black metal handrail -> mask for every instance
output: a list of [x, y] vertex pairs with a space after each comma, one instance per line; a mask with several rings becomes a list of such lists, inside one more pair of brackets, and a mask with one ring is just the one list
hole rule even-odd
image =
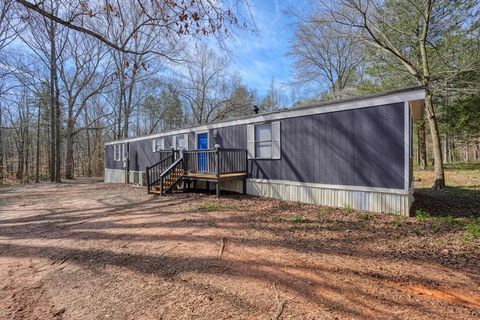
[[148, 194], [150, 192], [152, 187], [160, 185], [159, 184], [161, 175], [174, 161], [175, 154], [169, 154], [171, 155], [161, 160], [155, 164], [151, 166], [147, 166], [146, 168], [147, 190]]
[[166, 169], [164, 171], [160, 176], [160, 185], [161, 189], [160, 190], [162, 195], [169, 191], [182, 177], [183, 173], [183, 157], [176, 160]]
[[186, 173], [202, 173], [218, 177], [222, 174], [233, 173], [246, 173], [248, 167], [247, 150], [234, 148], [217, 148], [213, 149], [191, 150], [186, 150], [180, 153], [172, 151], [169, 156], [155, 164], [146, 168], [147, 188], [149, 194], [153, 187], [160, 187], [161, 195], [170, 190], [182, 177]]

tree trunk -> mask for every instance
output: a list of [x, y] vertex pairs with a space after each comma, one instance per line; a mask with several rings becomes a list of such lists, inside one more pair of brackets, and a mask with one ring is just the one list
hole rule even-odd
[[4, 171], [4, 153], [3, 136], [3, 132], [2, 125], [3, 127], [2, 112], [2, 106], [0, 102], [0, 185], [4, 184], [3, 183]]
[[90, 135], [90, 131], [88, 127], [86, 131], [87, 153], [87, 166], [86, 175], [89, 177], [93, 176], [92, 175], [92, 163], [91, 158], [92, 160], [91, 148]]
[[59, 100], [60, 96], [60, 92], [58, 82], [58, 78], [55, 72], [55, 100], [55, 153], [56, 151], [55, 157], [56, 161], [55, 162], [55, 182], [61, 182], [61, 141], [60, 137], [61, 125], [61, 117], [60, 102]]
[[35, 172], [35, 183], [39, 183], [39, 176], [40, 156], [40, 130], [41, 112], [41, 108], [39, 104], [38, 111], [37, 120], [36, 149], [36, 154], [35, 159], [36, 157]]
[[450, 149], [449, 138], [448, 134], [445, 134], [444, 137], [444, 154], [443, 152], [444, 159], [444, 163], [448, 163], [450, 158]]
[[443, 166], [442, 154], [439, 130], [432, 99], [433, 95], [428, 88], [426, 90], [425, 103], [427, 115], [432, 142], [432, 150], [434, 162], [435, 181], [431, 189], [441, 189], [445, 187], [444, 167]]
[[426, 169], [428, 165], [427, 159], [426, 138], [426, 133], [425, 122], [423, 119], [420, 123], [419, 121], [418, 130], [418, 145], [419, 161], [419, 165], [421, 169]]
[[67, 179], [74, 179], [74, 127], [74, 123], [73, 119], [69, 118], [67, 121], [66, 136], [66, 155], [65, 178]]
[[51, 20], [49, 32], [50, 48], [50, 152], [49, 165], [50, 181], [53, 182], [55, 181], [55, 165], [56, 161], [55, 142], [56, 135], [55, 130], [56, 126], [55, 119], [56, 110], [55, 99], [55, 90], [56, 64], [55, 34], [54, 26], [54, 22]]
[[480, 142], [477, 138], [477, 140], [475, 140], [475, 145], [476, 151], [475, 149], [476, 158], [475, 156], [476, 160], [476, 161], [480, 160]]

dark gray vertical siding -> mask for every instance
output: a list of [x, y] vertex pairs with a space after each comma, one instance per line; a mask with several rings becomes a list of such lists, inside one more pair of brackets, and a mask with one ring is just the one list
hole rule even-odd
[[[404, 103], [390, 105], [320, 114], [280, 120], [281, 124], [281, 160], [249, 160], [249, 175], [253, 178], [294, 181], [336, 185], [345, 185], [403, 189], [404, 179], [404, 159], [406, 151], [404, 145]], [[226, 127], [209, 130], [209, 140], [210, 148], [217, 144], [225, 148], [247, 148], [247, 124]], [[130, 156], [131, 170], [145, 170], [146, 165], [151, 165], [158, 161], [158, 153], [152, 153], [152, 139], [130, 142]], [[106, 145], [106, 168], [122, 168], [122, 162], [113, 162], [113, 145]], [[189, 149], [195, 149], [195, 132], [189, 132]], [[171, 150], [173, 136], [166, 136], [165, 141], [165, 150]]]
[[114, 161], [114, 146], [112, 145], [105, 145], [105, 168], [114, 169], [123, 169], [123, 161]]
[[196, 137], [195, 132], [191, 132], [189, 133], [188, 134], [188, 149], [192, 150], [196, 148], [196, 140], [195, 142]]
[[[403, 188], [404, 160], [404, 114], [403, 103], [391, 105], [320, 114], [281, 120], [281, 160], [249, 160], [249, 175], [254, 178], [305, 182], [338, 185], [345, 185], [390, 188]], [[211, 134], [212, 142], [227, 148], [247, 148], [246, 125], [241, 125], [215, 129], [218, 133], [215, 140]]]

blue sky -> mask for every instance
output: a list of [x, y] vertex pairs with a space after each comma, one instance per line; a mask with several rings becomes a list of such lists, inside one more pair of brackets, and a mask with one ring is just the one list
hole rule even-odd
[[289, 44], [292, 34], [291, 22], [295, 21], [284, 12], [291, 6], [297, 6], [303, 1], [287, 0], [251, 0], [252, 10], [258, 33], [246, 32], [240, 32], [231, 45], [233, 64], [232, 69], [238, 72], [247, 86], [256, 90], [260, 95], [264, 95], [267, 91], [273, 78], [277, 87], [283, 83], [287, 83], [293, 80], [293, 58], [286, 56]]

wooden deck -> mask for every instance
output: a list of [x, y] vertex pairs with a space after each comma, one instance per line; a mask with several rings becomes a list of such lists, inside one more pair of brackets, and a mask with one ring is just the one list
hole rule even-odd
[[247, 174], [246, 172], [233, 173], [229, 173], [219, 174], [218, 176], [214, 174], [206, 173], [188, 172], [183, 175], [184, 179], [198, 180], [201, 181], [222, 181], [229, 180], [242, 179], [246, 178]]

